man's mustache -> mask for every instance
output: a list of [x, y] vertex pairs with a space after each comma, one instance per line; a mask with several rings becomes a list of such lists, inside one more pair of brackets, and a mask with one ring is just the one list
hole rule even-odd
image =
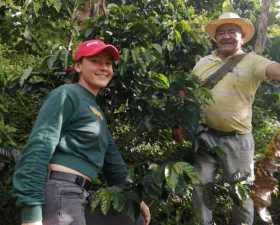
[[236, 43], [236, 41], [230, 40], [221, 40], [220, 43], [223, 44], [232, 44]]

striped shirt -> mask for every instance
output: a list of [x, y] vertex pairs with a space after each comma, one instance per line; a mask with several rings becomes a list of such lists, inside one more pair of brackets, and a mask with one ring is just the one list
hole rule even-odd
[[[203, 107], [202, 112], [203, 122], [212, 128], [226, 132], [234, 130], [242, 134], [251, 132], [252, 128], [252, 106], [257, 89], [261, 83], [266, 79], [265, 71], [268, 64], [273, 62], [252, 52], [246, 55], [235, 67], [232, 72], [228, 72], [226, 76], [220, 81], [216, 85], [210, 92], [212, 93], [213, 100]], [[202, 58], [199, 61], [194, 67], [193, 72], [202, 81], [204, 80], [213, 73], [225, 63], [226, 63], [229, 57], [223, 60], [218, 57], [214, 51], [212, 54]], [[240, 53], [244, 53], [241, 50]]]

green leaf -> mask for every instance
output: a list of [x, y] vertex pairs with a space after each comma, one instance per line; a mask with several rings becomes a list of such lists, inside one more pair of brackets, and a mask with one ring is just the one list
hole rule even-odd
[[185, 173], [190, 179], [193, 185], [194, 184], [198, 184], [199, 182], [198, 175], [193, 166], [190, 164], [186, 162], [177, 162], [176, 164], [175, 162], [174, 168], [177, 173], [181, 175], [183, 173]]
[[55, 0], [53, 3], [53, 5], [57, 12], [60, 12], [62, 5], [62, 4], [61, 0]]
[[139, 202], [132, 201], [132, 203], [131, 207], [128, 207], [128, 209], [126, 213], [128, 216], [133, 222], [134, 223], [136, 222], [139, 217], [140, 213], [140, 206]]
[[159, 165], [155, 163], [151, 163], [149, 166], [149, 170], [156, 171], [157, 171], [161, 168], [160, 167]]
[[32, 0], [25, 0], [24, 5], [23, 7], [26, 8], [32, 3]]
[[166, 43], [166, 47], [170, 53], [171, 52], [172, 52], [174, 48], [174, 44], [172, 42], [168, 41]]
[[192, 29], [190, 23], [186, 20], [181, 20], [180, 22], [181, 28], [182, 26], [183, 31], [187, 32], [187, 33], [192, 31]]
[[175, 39], [176, 43], [180, 43], [182, 41], [182, 37], [180, 32], [179, 31], [175, 29], [174, 32]]
[[90, 204], [92, 212], [93, 211], [97, 208], [97, 207], [99, 204], [101, 200], [101, 196], [99, 191], [101, 190], [97, 191], [95, 195], [94, 196], [94, 197], [91, 202]]
[[224, 149], [223, 148], [219, 146], [214, 146], [216, 147], [212, 147], [212, 148], [208, 150], [213, 154], [219, 156], [223, 156], [224, 154]]
[[23, 85], [27, 79], [31, 76], [33, 69], [33, 67], [27, 67], [29, 68], [25, 69], [23, 74], [20, 79], [20, 86], [24, 86]]
[[184, 171], [184, 167], [185, 167], [187, 163], [185, 162], [176, 162], [174, 165], [174, 169], [176, 172], [176, 173], [180, 175], [184, 173], [185, 169]]
[[223, 7], [223, 11], [226, 12], [233, 12], [234, 10], [233, 6], [232, 5], [230, 0], [226, 0], [223, 2], [223, 6], [221, 7]]
[[154, 163], [149, 166], [150, 172], [144, 176], [143, 180], [143, 184], [145, 192], [152, 198], [159, 199], [161, 195], [162, 191], [163, 182], [164, 180], [164, 176], [162, 172], [162, 168], [157, 164]]
[[39, 11], [41, 7], [41, 3], [37, 1], [33, 1], [33, 9], [36, 16], [37, 18], [39, 15]]
[[137, 61], [138, 54], [137, 49], [132, 49], [131, 52], [132, 59], [135, 64], [137, 64], [138, 60]]
[[125, 206], [127, 201], [126, 202], [126, 198], [124, 194], [125, 193], [115, 192], [114, 192], [112, 196], [112, 203], [113, 209], [119, 212], [122, 212]]
[[22, 34], [25, 39], [25, 40], [32, 41], [32, 35], [30, 30], [28, 26], [26, 26], [24, 31], [23, 34]]
[[54, 66], [59, 57], [59, 53], [56, 53], [56, 54], [49, 57], [47, 61], [48, 68], [50, 69], [54, 69]]
[[170, 87], [170, 83], [168, 77], [166, 75], [159, 73], [156, 73], [152, 74], [152, 76], [154, 80], [154, 85], [158, 88], [168, 89]]
[[175, 170], [172, 164], [168, 164], [165, 168], [164, 171], [165, 179], [168, 187], [173, 191], [175, 191], [176, 186], [178, 182], [178, 175]]
[[101, 193], [101, 197], [100, 204], [101, 212], [105, 215], [107, 214], [111, 206], [112, 198], [112, 193], [107, 189], [103, 189], [103, 191]]
[[240, 201], [242, 201], [248, 198], [249, 198], [250, 188], [249, 183], [248, 185], [247, 181], [242, 181], [237, 183], [236, 183], [234, 187], [235, 189], [235, 193]]
[[162, 49], [161, 45], [155, 43], [151, 45], [153, 46], [152, 47], [157, 50], [158, 53], [161, 54], [162, 54]]
[[191, 6], [192, 7], [188, 7], [187, 10], [187, 14], [189, 18], [190, 18], [195, 15], [195, 8]]
[[128, 61], [129, 54], [129, 50], [127, 48], [123, 48], [125, 49], [122, 49], [121, 54], [122, 55], [121, 59], [123, 63], [127, 63]]

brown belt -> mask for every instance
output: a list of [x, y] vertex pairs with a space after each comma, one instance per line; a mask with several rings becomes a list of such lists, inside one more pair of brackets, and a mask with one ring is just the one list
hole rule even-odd
[[203, 128], [206, 128], [199, 133], [202, 133], [206, 131], [207, 133], [207, 131], [217, 136], [234, 136], [240, 134], [236, 131], [235, 130], [226, 132], [227, 131], [222, 131], [211, 128], [204, 124], [202, 124]]

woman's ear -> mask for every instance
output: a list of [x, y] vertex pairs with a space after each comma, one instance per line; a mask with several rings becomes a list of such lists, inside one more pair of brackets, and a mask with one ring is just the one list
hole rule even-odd
[[78, 62], [74, 64], [74, 68], [76, 72], [80, 73], [81, 70], [80, 65], [81, 65], [80, 62]]

